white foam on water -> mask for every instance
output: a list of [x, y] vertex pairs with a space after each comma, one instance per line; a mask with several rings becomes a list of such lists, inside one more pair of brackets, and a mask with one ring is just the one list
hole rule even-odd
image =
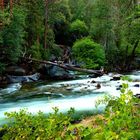
[[[2, 108], [0, 108], [0, 119], [4, 118], [4, 112], [19, 111], [20, 109], [27, 108], [29, 112], [33, 113], [37, 113], [39, 111], [43, 111], [41, 112], [48, 113], [53, 112], [52, 108], [57, 107], [59, 108], [60, 112], [64, 112], [68, 111], [71, 107], [75, 108], [75, 110], [80, 111], [94, 110], [96, 102], [99, 98], [103, 98], [105, 94], [119, 97], [120, 95], [120, 90], [117, 90], [124, 81], [121, 80], [117, 81], [111, 81], [109, 80], [113, 77], [106, 75], [96, 78], [91, 78], [76, 80], [67, 81], [63, 82], [56, 82], [50, 85], [45, 85], [38, 87], [36, 87], [38, 91], [48, 88], [48, 87], [57, 88], [66, 87], [64, 88], [70, 87], [72, 90], [69, 92], [85, 92], [90, 91], [90, 94], [77, 97], [73, 96], [56, 99], [53, 99], [47, 100], [41, 98], [39, 99], [27, 101], [12, 103], [5, 103], [1, 104]], [[134, 87], [135, 84], [140, 84], [140, 82], [124, 82], [129, 84], [129, 89], [131, 89], [132, 90], [134, 94], [140, 93], [140, 87]], [[22, 87], [21, 86], [20, 84], [14, 84], [16, 85], [11, 85], [8, 90], [9, 92], [10, 93], [14, 91], [18, 90]], [[131, 78], [136, 79], [140, 79], [140, 75], [138, 76], [134, 75], [131, 75]], [[97, 82], [98, 84], [99, 82], [101, 86], [102, 87], [98, 89], [96, 88]], [[96, 81], [96, 83], [92, 83], [92, 81]], [[103, 104], [102, 108], [106, 106], [104, 105]]]
[[10, 84], [7, 88], [0, 90], [1, 93], [6, 93], [11, 94], [9, 93], [15, 92], [19, 90], [20, 90], [21, 86], [22, 87], [21, 83], [13, 83], [15, 84]]
[[[2, 106], [7, 106], [7, 108], [1, 109], [0, 110], [0, 118], [4, 118], [4, 112], [8, 112], [19, 111], [20, 109], [27, 108], [29, 112], [33, 113], [37, 113], [37, 112], [41, 111], [45, 113], [49, 113], [53, 112], [53, 108], [56, 107], [58, 107], [60, 112], [64, 112], [68, 111], [72, 106], [73, 109], [74, 107], [76, 111], [81, 111], [94, 110], [95, 108], [96, 101], [104, 95], [97, 94], [99, 95], [97, 95], [91, 94], [93, 95], [87, 95], [76, 98], [65, 99], [61, 99], [45, 101], [36, 101], [21, 103], [16, 102], [18, 103], [14, 103], [13, 102], [12, 107], [10, 103], [8, 106], [8, 103]], [[9, 107], [11, 106], [11, 108]]]

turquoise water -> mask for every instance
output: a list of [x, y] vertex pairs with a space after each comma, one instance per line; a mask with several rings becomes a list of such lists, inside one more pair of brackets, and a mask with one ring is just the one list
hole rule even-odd
[[[23, 85], [19, 83], [17, 83], [9, 85], [5, 88], [0, 90], [0, 121], [2, 124], [5, 117], [3, 112], [19, 111], [20, 109], [27, 108], [30, 113], [31, 111], [34, 115], [35, 114], [39, 111], [41, 111], [45, 113], [48, 113], [53, 112], [53, 107], [58, 107], [60, 112], [64, 112], [68, 111], [71, 107], [75, 108], [76, 112], [89, 112], [100, 111], [104, 109], [105, 105], [101, 105], [97, 108], [95, 107], [96, 101], [102, 98], [106, 95], [119, 96], [121, 91], [117, 90], [116, 90], [124, 81], [118, 80], [120, 81], [111, 81], [109, 80], [113, 77], [109, 75], [104, 75], [104, 76], [96, 78], [88, 78], [77, 80], [68, 81], [60, 82], [59, 81], [55, 82], [46, 82], [28, 83]], [[140, 84], [140, 83], [137, 79], [137, 82], [129, 82], [130, 88], [134, 93], [135, 95], [140, 89], [139, 87], [134, 87], [134, 84]], [[133, 78], [138, 79], [140, 75], [131, 75]], [[97, 84], [98, 82], [101, 86], [101, 88], [97, 89]], [[96, 82], [96, 83], [93, 83], [93, 79]]]

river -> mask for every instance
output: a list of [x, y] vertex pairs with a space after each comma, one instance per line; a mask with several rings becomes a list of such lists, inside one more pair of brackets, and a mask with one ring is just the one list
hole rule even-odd
[[[104, 109], [105, 105], [100, 105], [97, 109], [95, 106], [97, 100], [102, 98], [106, 95], [110, 95], [118, 97], [120, 94], [120, 88], [123, 82], [125, 81], [119, 80], [111, 80], [114, 74], [109, 73], [111, 74], [100, 76], [102, 77], [94, 78], [90, 78], [86, 76], [80, 79], [76, 80], [65, 81], [45, 82], [39, 82], [22, 84], [18, 83], [11, 84], [4, 88], [0, 88], [0, 124], [2, 123], [5, 117], [3, 112], [19, 111], [19, 110], [24, 108], [28, 109], [29, 112], [36, 113], [40, 111], [47, 113], [53, 112], [53, 107], [58, 107], [60, 112], [64, 112], [68, 111], [71, 107], [75, 108], [76, 112], [88, 112], [101, 111]], [[129, 75], [132, 80], [132, 82], [126, 82], [129, 84], [129, 88], [133, 91], [133, 94], [138, 94], [140, 91], [140, 71], [135, 71]], [[97, 84], [100, 84], [101, 88], [97, 88]]]

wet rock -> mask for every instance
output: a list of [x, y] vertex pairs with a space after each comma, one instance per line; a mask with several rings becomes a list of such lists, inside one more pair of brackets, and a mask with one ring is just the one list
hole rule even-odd
[[121, 79], [121, 75], [119, 74], [115, 75], [114, 75], [112, 80], [116, 81]]
[[102, 86], [98, 83], [96, 86], [97, 89], [100, 89], [101, 87]]
[[44, 65], [42, 68], [40, 68], [39, 72], [46, 77], [52, 79], [64, 80], [73, 79], [76, 77], [73, 75], [68, 71], [64, 69], [57, 66], [48, 65]]
[[96, 78], [102, 75], [96, 74], [92, 74], [88, 76], [91, 78]]
[[6, 68], [6, 73], [9, 75], [22, 76], [26, 74], [26, 71], [22, 68], [18, 66], [11, 66]]
[[91, 83], [96, 83], [96, 81], [92, 80]]
[[113, 77], [114, 73], [108, 73], [108, 76]]
[[140, 93], [133, 96], [136, 96], [134, 97], [140, 98]]
[[119, 85], [119, 88], [122, 88], [122, 85]]
[[67, 87], [66, 90], [70, 90], [69, 91], [73, 89], [72, 87]]
[[116, 90], [121, 90], [122, 86], [123, 85], [120, 85], [116, 87]]
[[116, 90], [120, 90], [122, 88], [118, 87], [117, 86]]
[[134, 87], [140, 87], [140, 85], [139, 84], [135, 84]]

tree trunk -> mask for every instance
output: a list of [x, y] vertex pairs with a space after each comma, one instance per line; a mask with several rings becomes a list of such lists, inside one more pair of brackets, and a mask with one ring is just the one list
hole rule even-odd
[[127, 66], [127, 69], [130, 69], [131, 63], [134, 61], [136, 48], [138, 47], [139, 41], [140, 40], [137, 40], [134, 45], [133, 49], [129, 58], [129, 62]]
[[12, 15], [13, 2], [13, 0], [10, 0], [10, 15]]
[[64, 64], [56, 63], [49, 61], [40, 60], [32, 58], [25, 58], [25, 59], [33, 61], [39, 63], [43, 63], [56, 66], [69, 70], [82, 72], [92, 74], [96, 74], [100, 76], [104, 74], [103, 70], [95, 70], [89, 69], [79, 68], [72, 65]]
[[4, 7], [4, 0], [0, 0], [0, 9], [2, 9], [3, 11]]
[[44, 27], [45, 25], [44, 34], [44, 47], [46, 50], [47, 46], [47, 32], [49, 27], [48, 22], [48, 5], [51, 3], [53, 3], [57, 0], [45, 0], [45, 20]]
[[44, 37], [44, 47], [46, 50], [47, 46], [47, 37], [48, 23], [48, 0], [46, 0], [45, 3], [45, 24]]

